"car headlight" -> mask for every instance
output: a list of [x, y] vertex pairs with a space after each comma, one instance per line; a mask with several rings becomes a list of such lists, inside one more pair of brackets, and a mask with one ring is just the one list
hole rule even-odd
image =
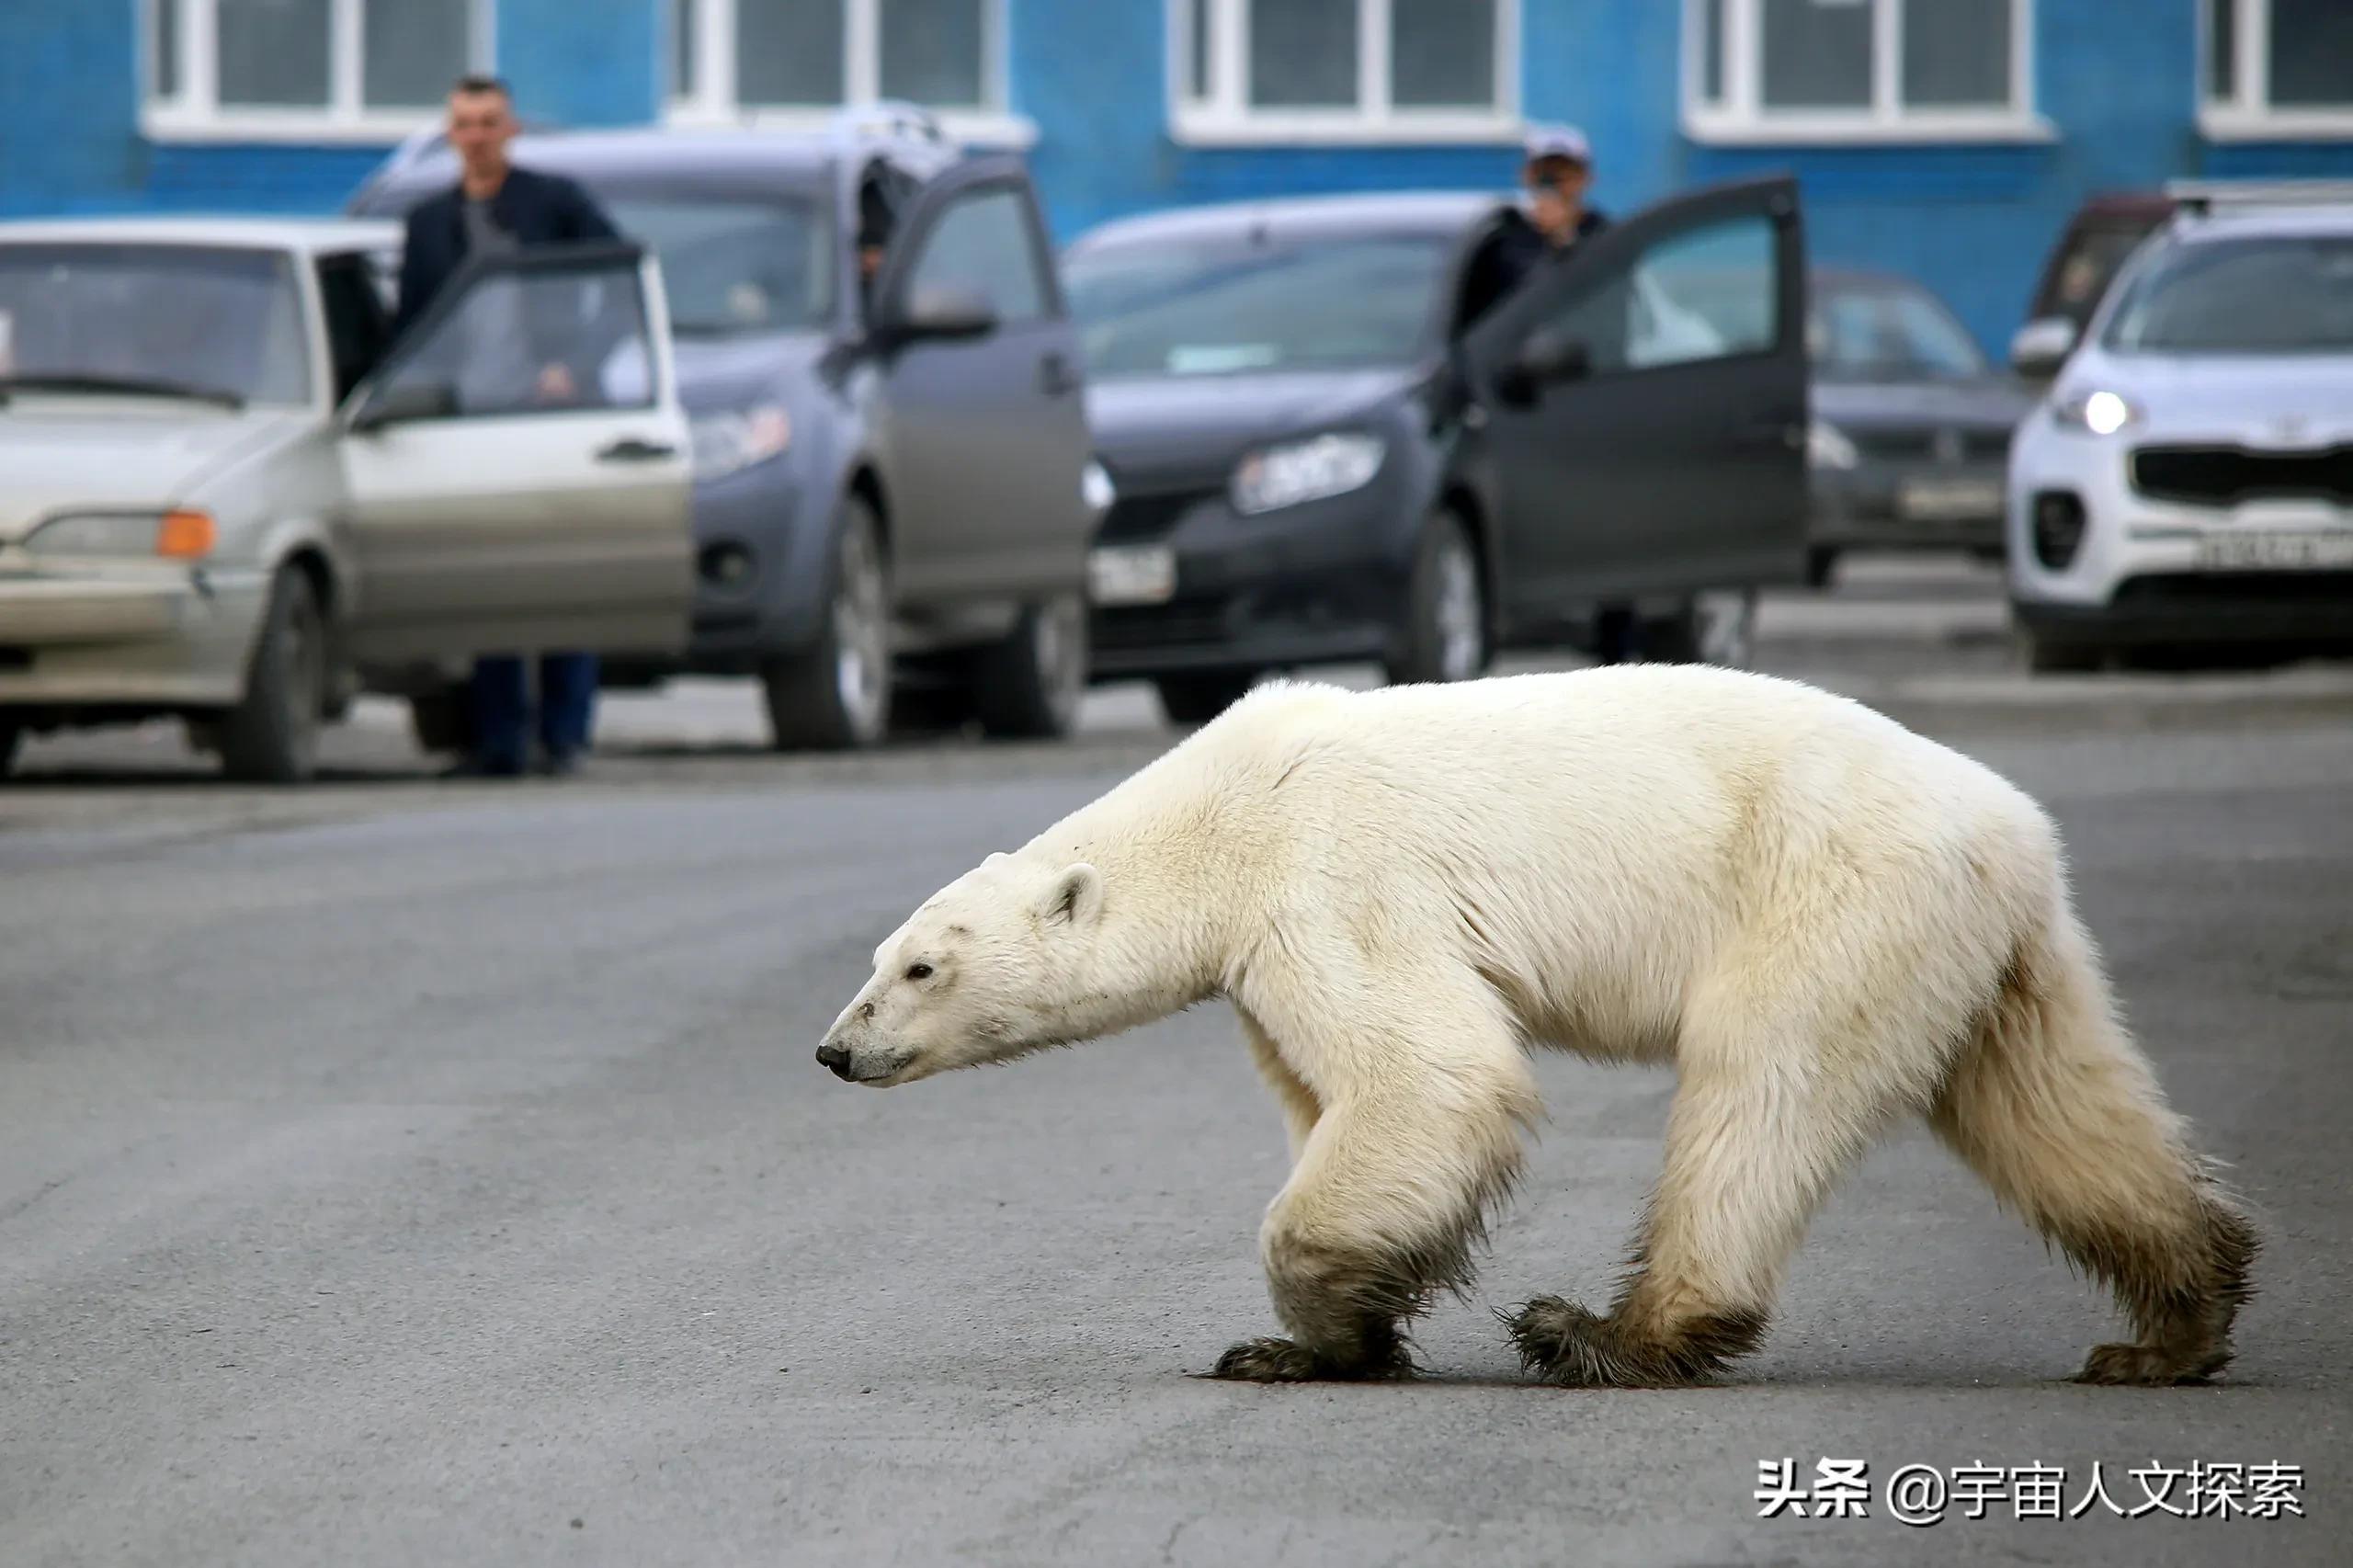
[[1099, 518], [1109, 511], [1116, 500], [1116, 485], [1100, 460], [1089, 460], [1083, 472], [1082, 495], [1090, 514]]
[[705, 413], [690, 416], [694, 480], [699, 483], [720, 480], [785, 453], [790, 444], [793, 426], [784, 407], [772, 404], [744, 409]]
[[1385, 454], [1385, 442], [1370, 434], [1333, 432], [1262, 449], [1247, 455], [1236, 468], [1231, 487], [1233, 504], [1239, 513], [1254, 515], [1345, 494], [1369, 483], [1379, 470]]
[[1853, 440], [1833, 424], [1817, 418], [1810, 422], [1807, 433], [1807, 457], [1811, 468], [1850, 472], [1859, 465], [1859, 453]]
[[2111, 436], [2143, 418], [2143, 410], [2121, 394], [2103, 388], [2060, 397], [2052, 403], [2052, 421], [2062, 428], [2083, 431], [2097, 436]]
[[24, 548], [32, 554], [65, 557], [140, 557], [173, 560], [199, 560], [210, 554], [217, 542], [217, 526], [210, 513], [175, 509], [167, 512], [86, 514], [59, 517], [40, 525], [25, 540]]

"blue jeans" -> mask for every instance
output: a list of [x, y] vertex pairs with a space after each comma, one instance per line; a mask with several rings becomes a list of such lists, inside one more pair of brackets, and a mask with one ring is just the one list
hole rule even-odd
[[[532, 734], [531, 672], [520, 657], [502, 655], [478, 658], [472, 672], [471, 688], [476, 758], [486, 767], [519, 771], [529, 764]], [[538, 739], [550, 758], [563, 758], [583, 753], [589, 747], [599, 669], [597, 656], [587, 653], [547, 653], [538, 658]]]

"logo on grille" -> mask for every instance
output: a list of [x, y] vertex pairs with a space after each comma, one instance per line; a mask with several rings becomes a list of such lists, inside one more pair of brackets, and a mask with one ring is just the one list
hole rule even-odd
[[1964, 454], [1964, 442], [1960, 431], [1944, 427], [1937, 432], [1932, 442], [1932, 453], [1938, 462], [1952, 465], [1961, 461]]

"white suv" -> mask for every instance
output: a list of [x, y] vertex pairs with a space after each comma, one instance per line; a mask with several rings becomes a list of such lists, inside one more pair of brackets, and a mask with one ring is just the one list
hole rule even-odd
[[2190, 201], [2129, 264], [2076, 344], [2057, 322], [2029, 329], [2050, 340], [2040, 348], [2061, 365], [2050, 393], [2022, 422], [2012, 448], [2006, 501], [2008, 596], [2038, 670], [2095, 669], [2115, 659], [2289, 656], [2353, 651], [2353, 196], [2316, 201], [2308, 191], [2302, 200]]

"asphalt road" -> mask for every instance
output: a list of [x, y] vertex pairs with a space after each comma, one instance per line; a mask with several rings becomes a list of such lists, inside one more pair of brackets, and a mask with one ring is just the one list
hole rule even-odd
[[[0, 1564], [1867, 1563], [1944, 1562], [2342, 1563], [2353, 1454], [2353, 722], [2230, 703], [2152, 729], [1963, 715], [1934, 730], [2039, 792], [2063, 820], [2083, 901], [2166, 1087], [2250, 1194], [2271, 1239], [2232, 1377], [2208, 1390], [2092, 1391], [2063, 1381], [2111, 1325], [2104, 1305], [1923, 1136], [1881, 1150], [1815, 1225], [1767, 1347], [1720, 1389], [1580, 1393], [1525, 1386], [1489, 1310], [1540, 1290], [1603, 1296], [1656, 1158], [1670, 1083], [1662, 1074], [1543, 1062], [1552, 1119], [1472, 1302], [1447, 1304], [1418, 1335], [1431, 1378], [1407, 1386], [1259, 1389], [1194, 1380], [1230, 1341], [1270, 1327], [1252, 1237], [1285, 1165], [1280, 1124], [1221, 1008], [1074, 1051], [880, 1094], [837, 1085], [809, 1055], [881, 936], [936, 885], [1099, 790], [1162, 736], [1053, 750], [905, 752], [847, 767], [736, 755], [689, 766], [642, 754], [565, 785], [436, 787], [392, 771], [299, 793], [191, 787], [160, 762], [59, 750], [0, 799]], [[2098, 1461], [2119, 1507], [2147, 1501], [2131, 1470], [2221, 1463], [2301, 1465], [2302, 1517], [2014, 1519], [2015, 1503], [1916, 1529], [1888, 1518], [1882, 1485], [1900, 1465], [2060, 1466], [2072, 1509]], [[1759, 1518], [1758, 1461], [1790, 1458], [1802, 1486], [1824, 1457], [1869, 1463], [1870, 1518]]]

